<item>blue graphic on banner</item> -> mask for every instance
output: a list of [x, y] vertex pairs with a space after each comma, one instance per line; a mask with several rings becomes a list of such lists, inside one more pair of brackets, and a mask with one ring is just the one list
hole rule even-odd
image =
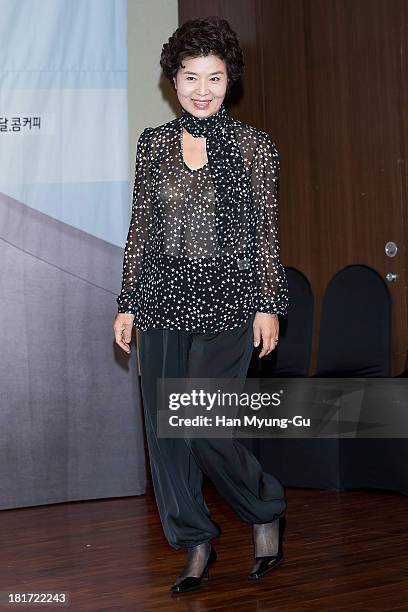
[[128, 172], [127, 73], [127, 29], [125, 0], [20, 0], [16, 3], [9, 0], [0, 0], [0, 160], [2, 171], [0, 177], [0, 193], [66, 223], [118, 246], [123, 246], [129, 221], [130, 190]]

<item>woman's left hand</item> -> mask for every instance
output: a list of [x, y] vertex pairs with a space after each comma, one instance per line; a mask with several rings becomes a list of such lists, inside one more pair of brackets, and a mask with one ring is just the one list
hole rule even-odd
[[270, 353], [276, 346], [279, 336], [279, 320], [276, 314], [257, 312], [254, 318], [253, 327], [253, 335], [254, 347], [258, 347], [262, 337], [262, 349], [259, 355], [260, 358]]

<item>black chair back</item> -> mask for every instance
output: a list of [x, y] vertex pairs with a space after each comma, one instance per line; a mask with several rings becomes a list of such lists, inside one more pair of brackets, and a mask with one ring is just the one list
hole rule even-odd
[[386, 283], [374, 269], [364, 265], [350, 265], [339, 271], [332, 279], [326, 289], [323, 301], [322, 309], [316, 371], [314, 377], [389, 377], [391, 370], [391, 329], [392, 299]]

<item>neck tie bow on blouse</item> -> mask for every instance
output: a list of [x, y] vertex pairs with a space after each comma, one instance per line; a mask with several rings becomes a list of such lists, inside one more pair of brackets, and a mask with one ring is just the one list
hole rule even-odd
[[238, 242], [240, 208], [250, 196], [247, 174], [245, 170], [244, 161], [233, 131], [229, 116], [223, 104], [218, 111], [211, 116], [202, 118], [196, 117], [183, 108], [179, 123], [194, 137], [205, 137], [210, 171], [215, 190], [215, 209], [217, 238], [219, 246], [232, 246]]

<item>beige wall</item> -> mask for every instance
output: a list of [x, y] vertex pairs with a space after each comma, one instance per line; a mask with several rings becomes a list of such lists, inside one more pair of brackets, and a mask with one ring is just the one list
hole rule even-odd
[[160, 56], [163, 45], [178, 26], [178, 0], [128, 0], [128, 92], [129, 114], [129, 157], [130, 161], [129, 174], [132, 182], [134, 174], [134, 162], [137, 139], [145, 127], [154, 127], [173, 119], [177, 112], [171, 85], [169, 81], [161, 79]]

